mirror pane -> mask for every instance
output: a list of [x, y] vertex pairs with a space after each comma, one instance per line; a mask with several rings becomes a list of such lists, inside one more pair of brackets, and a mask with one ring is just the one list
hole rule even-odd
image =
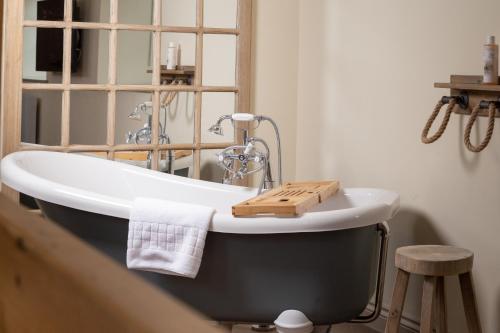
[[192, 150], [170, 150], [166, 151], [161, 151], [159, 165], [159, 171], [172, 174], [179, 176], [192, 178], [193, 170], [193, 157], [194, 155]]
[[204, 27], [230, 28], [236, 28], [237, 22], [237, 0], [204, 0]]
[[153, 0], [118, 0], [118, 22], [125, 24], [131, 24], [150, 25], [152, 24], [153, 4]]
[[151, 169], [151, 165], [152, 153], [149, 151], [122, 151], [118, 152], [115, 152], [114, 159], [115, 161], [127, 164], [145, 168]]
[[152, 60], [152, 33], [145, 31], [135, 31], [119, 30], [118, 35], [117, 66], [117, 84], [135, 84], [137, 85], [144, 84], [148, 85], [152, 84], [152, 74], [151, 70]]
[[[150, 138], [147, 131], [140, 131], [144, 128], [149, 126], [149, 117], [152, 111], [151, 108], [143, 108], [140, 106], [151, 102], [152, 98], [152, 93], [148, 92], [128, 92], [118, 91], [116, 97], [115, 130], [115, 142], [118, 144], [135, 143], [142, 144], [146, 144], [150, 142]], [[130, 137], [129, 132], [134, 135]]]
[[162, 0], [162, 25], [167, 26], [179, 26], [192, 27], [196, 26], [196, 0]]
[[73, 20], [83, 22], [88, 22], [109, 23], [110, 19], [110, 0], [74, 0], [73, 11], [74, 11]]
[[[161, 63], [167, 70], [167, 65], [169, 65], [171, 61], [169, 57], [172, 59], [172, 51], [174, 52], [173, 57], [173, 64], [184, 67], [189, 66], [194, 70], [196, 53], [196, 35], [188, 33], [162, 33]], [[169, 48], [171, 49], [170, 56], [169, 55]]]
[[235, 86], [236, 66], [236, 37], [233, 35], [204, 35], [203, 56], [203, 84], [209, 86]]
[[108, 81], [109, 44], [109, 38], [110, 34], [109, 30], [80, 30], [81, 37], [81, 46], [79, 54], [76, 59], [77, 63], [76, 69], [71, 73], [71, 83], [76, 84], [106, 84]]
[[99, 91], [72, 91], [70, 98], [70, 144], [97, 145], [101, 145], [106, 143], [107, 131], [107, 105], [108, 103], [107, 92]]
[[222, 131], [221, 134], [214, 133], [215, 131], [210, 131], [210, 128], [214, 129], [213, 125], [218, 125], [218, 121], [221, 116], [234, 114], [235, 108], [235, 93], [203, 93], [202, 104], [202, 131], [201, 138], [203, 143], [232, 142], [234, 141], [234, 129], [230, 120], [225, 120], [220, 123]]
[[223, 179], [224, 173], [223, 169], [218, 165], [218, 159], [217, 154], [223, 151], [219, 149], [215, 150], [209, 149], [211, 150], [201, 150], [201, 158], [200, 179], [202, 180], [221, 183]]
[[193, 92], [168, 92], [163, 94], [162, 99], [163, 102], [160, 115], [161, 123], [165, 125], [165, 129], [171, 143], [178, 144], [192, 144], [194, 140], [194, 130], [195, 98]]
[[21, 136], [21, 141], [27, 143], [39, 144], [43, 145], [56, 146], [60, 145], [61, 141], [61, 126], [62, 104], [62, 92], [58, 91], [23, 91], [22, 96]]
[[24, 0], [24, 20], [41, 20], [60, 21], [64, 21], [64, 0]]
[[63, 56], [63, 29], [41, 28], [32, 28], [28, 27], [23, 29], [23, 82], [52, 83], [62, 83]]

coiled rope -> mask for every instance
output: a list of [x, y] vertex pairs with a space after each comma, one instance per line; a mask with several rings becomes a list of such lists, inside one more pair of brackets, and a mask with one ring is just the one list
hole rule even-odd
[[472, 111], [470, 118], [466, 126], [464, 134], [464, 142], [466, 146], [470, 151], [475, 152], [481, 152], [489, 143], [493, 133], [495, 121], [496, 107], [495, 103], [489, 103], [488, 112], [488, 127], [485, 138], [483, 140], [478, 146], [473, 145], [470, 140], [471, 131], [474, 124], [479, 114], [481, 108], [480, 104], [476, 105]]
[[456, 104], [457, 104], [457, 100], [455, 98], [451, 98], [448, 105], [442, 122], [439, 128], [435, 134], [428, 138], [429, 131], [442, 108], [446, 104], [442, 99], [438, 102], [433, 112], [429, 118], [422, 132], [421, 137], [421, 141], [425, 144], [429, 144], [434, 142], [440, 138], [446, 129], [451, 115]]

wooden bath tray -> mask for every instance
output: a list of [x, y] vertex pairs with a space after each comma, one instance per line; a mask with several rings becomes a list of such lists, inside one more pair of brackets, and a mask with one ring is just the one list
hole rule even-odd
[[320, 181], [318, 182], [289, 182], [278, 188], [266, 192], [256, 197], [238, 204], [232, 207], [232, 214], [237, 217], [261, 215], [292, 216], [301, 215], [309, 209], [325, 200], [336, 193], [339, 188], [339, 181]]

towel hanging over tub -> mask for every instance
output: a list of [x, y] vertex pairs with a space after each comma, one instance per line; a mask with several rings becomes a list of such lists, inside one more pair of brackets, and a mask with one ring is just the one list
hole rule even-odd
[[127, 250], [127, 268], [156, 272], [164, 274], [183, 276], [195, 279], [200, 266], [207, 232], [215, 211], [213, 208], [150, 198], [137, 198], [134, 202], [130, 217]]

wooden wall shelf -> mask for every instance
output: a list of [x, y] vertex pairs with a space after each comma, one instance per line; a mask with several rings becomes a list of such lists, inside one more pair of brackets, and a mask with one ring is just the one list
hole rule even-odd
[[500, 92], [500, 85], [487, 85], [479, 83], [435, 83], [434, 86], [436, 88], [445, 88], [458, 90], [471, 91], [485, 91]]
[[[500, 96], [500, 85], [496, 85], [482, 84], [482, 76], [460, 75], [451, 75], [449, 83], [434, 83], [434, 88], [441, 88], [450, 89], [450, 95], [454, 96], [467, 93], [469, 97], [469, 108], [464, 109], [457, 107], [454, 112], [460, 114], [470, 114], [474, 106], [484, 100], [498, 100]], [[480, 116], [488, 116], [488, 110], [481, 110], [479, 113]], [[497, 111], [497, 117], [500, 117], [500, 112]]]
[[[161, 81], [166, 81], [169, 83], [176, 79], [183, 80], [187, 82], [187, 84], [191, 85], [194, 78], [195, 72], [195, 66], [181, 66], [175, 70], [165, 68], [167, 67], [162, 65], [160, 73], [161, 77]], [[152, 73], [151, 68], [146, 72]]]
[[482, 84], [482, 76], [453, 75], [451, 75], [449, 83], [434, 83], [434, 88], [446, 88], [455, 90], [472, 91], [500, 92], [500, 85]]

